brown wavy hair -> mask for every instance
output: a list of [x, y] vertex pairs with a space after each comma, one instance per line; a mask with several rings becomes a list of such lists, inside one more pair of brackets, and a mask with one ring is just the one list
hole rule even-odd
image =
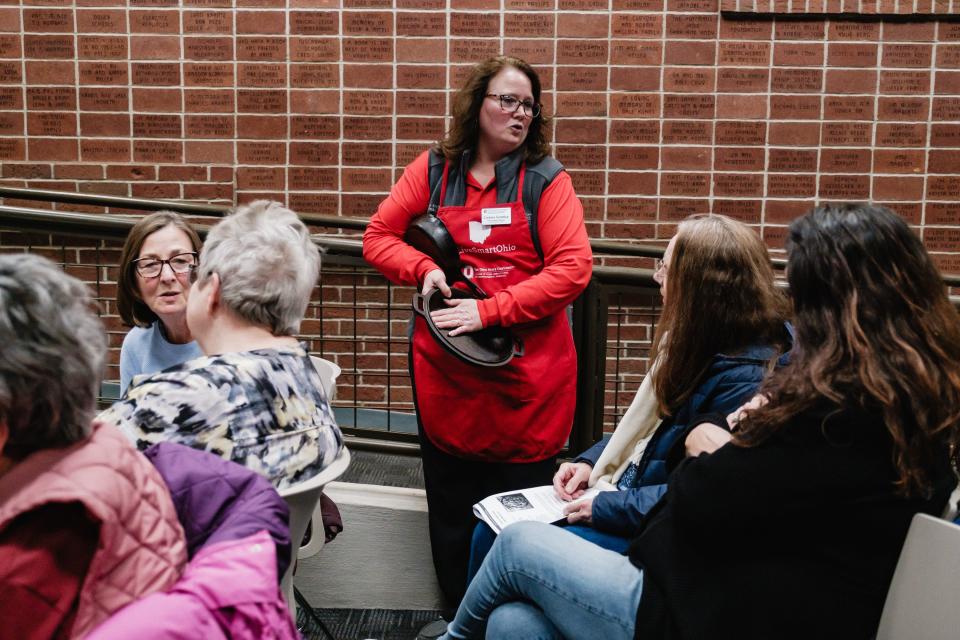
[[816, 208], [790, 225], [787, 243], [789, 280], [795, 312], [797, 341], [790, 364], [774, 374], [762, 388], [770, 403], [745, 417], [735, 441], [744, 446], [757, 445], [783, 429], [798, 415], [827, 407], [832, 413], [846, 410], [881, 416], [893, 443], [893, 463], [898, 473], [897, 492], [909, 496], [925, 494], [932, 485], [926, 469], [934, 469], [946, 445], [956, 454], [957, 425], [960, 418], [960, 317], [948, 298], [943, 280], [917, 236], [898, 215], [885, 208], [866, 204], [827, 204]]
[[194, 252], [199, 252], [203, 244], [197, 232], [186, 219], [176, 212], [163, 210], [144, 216], [131, 228], [121, 252], [119, 273], [117, 279], [117, 312], [125, 326], [148, 327], [159, 318], [143, 301], [140, 297], [133, 260], [137, 258], [144, 243], [150, 235], [168, 226], [172, 226], [184, 232], [190, 240]]
[[[437, 143], [436, 150], [450, 161], [459, 160], [465, 150], [475, 151], [478, 143], [479, 135], [479, 113], [487, 93], [490, 80], [506, 67], [513, 67], [525, 74], [530, 80], [534, 102], [541, 103], [541, 84], [538, 74], [529, 64], [518, 58], [507, 56], [498, 56], [489, 59], [475, 66], [463, 87], [454, 95], [452, 110], [452, 123], [444, 138]], [[529, 163], [536, 162], [550, 154], [549, 129], [549, 120], [541, 110], [540, 116], [531, 119], [528, 134], [523, 144], [525, 160]]]
[[660, 362], [653, 374], [653, 383], [661, 415], [671, 415], [685, 403], [700, 383], [717, 353], [735, 354], [752, 345], [763, 344], [785, 345], [784, 322], [788, 314], [789, 305], [784, 295], [777, 287], [766, 246], [757, 234], [746, 225], [722, 215], [707, 214], [689, 217], [678, 226], [666, 281], [666, 300], [654, 339], [654, 350]]

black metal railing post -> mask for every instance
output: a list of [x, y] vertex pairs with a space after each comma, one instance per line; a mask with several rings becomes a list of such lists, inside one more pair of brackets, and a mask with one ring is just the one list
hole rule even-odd
[[577, 400], [572, 431], [569, 440], [569, 449], [571, 453], [581, 452], [599, 440], [603, 434], [604, 385], [606, 359], [606, 339], [607, 309], [606, 296], [603, 287], [592, 277], [586, 288], [573, 304], [573, 323], [574, 343], [577, 347], [577, 382], [576, 386]]

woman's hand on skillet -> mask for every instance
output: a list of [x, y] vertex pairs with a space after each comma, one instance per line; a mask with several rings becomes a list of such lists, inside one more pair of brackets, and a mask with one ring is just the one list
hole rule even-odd
[[476, 299], [450, 299], [445, 301], [449, 308], [431, 311], [431, 317], [437, 327], [441, 329], [450, 330], [451, 337], [464, 333], [476, 331], [483, 328], [480, 317]]
[[428, 272], [424, 278], [421, 294], [426, 295], [430, 290], [435, 288], [440, 290], [444, 297], [450, 298], [451, 290], [447, 284], [444, 273], [441, 269], [435, 269]]

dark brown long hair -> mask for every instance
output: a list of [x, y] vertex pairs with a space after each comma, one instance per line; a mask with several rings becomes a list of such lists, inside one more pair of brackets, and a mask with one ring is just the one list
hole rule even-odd
[[666, 299], [654, 340], [654, 349], [660, 362], [653, 374], [653, 383], [661, 414], [671, 415], [686, 402], [699, 384], [717, 353], [734, 354], [751, 345], [780, 343], [789, 307], [785, 296], [777, 289], [766, 246], [756, 233], [745, 225], [722, 215], [696, 215], [683, 221], [678, 227], [666, 279]]
[[[507, 56], [499, 56], [489, 59], [475, 66], [465, 84], [454, 96], [452, 110], [452, 123], [445, 135], [437, 144], [437, 149], [447, 160], [457, 161], [465, 150], [475, 151], [479, 138], [479, 113], [487, 93], [490, 80], [506, 67], [513, 67], [525, 74], [530, 80], [534, 102], [541, 103], [541, 84], [538, 74], [529, 64], [518, 58]], [[549, 132], [549, 120], [542, 111], [539, 116], [531, 119], [528, 134], [523, 144], [525, 152], [525, 159], [529, 164], [538, 161], [550, 153]]]
[[159, 318], [142, 300], [140, 296], [133, 262], [139, 255], [141, 248], [148, 236], [168, 226], [172, 226], [183, 231], [189, 238], [194, 251], [199, 252], [202, 244], [197, 231], [178, 213], [171, 211], [158, 211], [142, 218], [131, 228], [121, 252], [119, 272], [117, 279], [117, 308], [118, 314], [125, 325], [146, 327]]
[[822, 407], [881, 415], [893, 444], [893, 462], [898, 473], [897, 490], [904, 495], [922, 495], [931, 485], [926, 469], [932, 469], [944, 446], [955, 446], [960, 415], [960, 317], [948, 299], [943, 281], [921, 242], [901, 218], [886, 208], [861, 203], [819, 206], [790, 225], [788, 237], [788, 278], [794, 305], [797, 340], [789, 365], [772, 376], [761, 390], [769, 397], [769, 404], [745, 417], [735, 441], [746, 446], [758, 444], [786, 427], [799, 414]]

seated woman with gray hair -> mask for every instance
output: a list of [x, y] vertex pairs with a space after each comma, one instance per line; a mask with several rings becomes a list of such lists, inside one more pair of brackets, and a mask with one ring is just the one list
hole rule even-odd
[[307, 480], [333, 462], [344, 444], [319, 375], [306, 351], [295, 338], [319, 272], [320, 257], [306, 227], [295, 213], [275, 202], [258, 201], [241, 207], [209, 230], [187, 303], [187, 324], [205, 355], [133, 382], [124, 397], [99, 417], [115, 424], [142, 449], [160, 441], [173, 441], [211, 452], [262, 473], [279, 489]]
[[143, 596], [165, 590], [176, 583], [188, 559], [183, 530], [166, 484], [151, 463], [113, 426], [92, 420], [104, 365], [107, 340], [86, 286], [49, 261], [35, 254], [0, 255], [0, 636], [7, 638], [77, 638], [85, 636], [116, 611]]

